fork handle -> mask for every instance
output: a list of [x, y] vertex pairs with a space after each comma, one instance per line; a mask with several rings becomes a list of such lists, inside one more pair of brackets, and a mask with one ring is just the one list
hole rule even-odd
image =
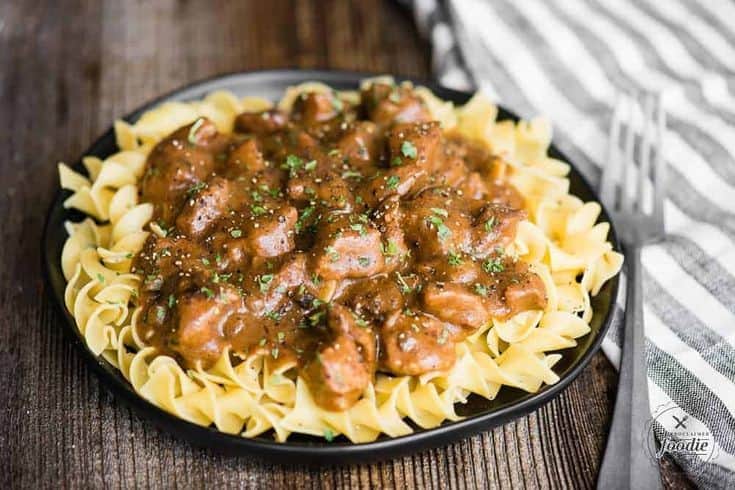
[[632, 246], [627, 251], [628, 272], [624, 334], [618, 388], [613, 419], [597, 483], [599, 489], [607, 489], [628, 488], [634, 490], [662, 489], [658, 464], [646, 448], [646, 439], [645, 428], [651, 417], [645, 359], [645, 335], [643, 326], [641, 246]]

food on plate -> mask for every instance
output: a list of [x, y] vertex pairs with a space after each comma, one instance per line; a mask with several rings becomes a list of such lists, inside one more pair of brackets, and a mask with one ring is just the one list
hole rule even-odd
[[424, 429], [458, 417], [454, 406], [473, 394], [492, 399], [504, 384], [532, 392], [559, 379], [552, 369], [564, 350], [589, 331], [590, 297], [621, 268], [622, 258], [607, 241], [608, 223], [597, 223], [600, 206], [569, 194], [566, 163], [546, 156], [551, 130], [542, 118], [528, 122], [495, 121], [496, 108], [479, 94], [459, 108], [434, 96], [428, 89], [381, 78], [365, 80], [358, 91], [337, 91], [316, 82], [290, 88], [276, 106], [266, 100], [216, 91], [200, 101], [166, 102], [142, 115], [136, 123], [115, 123], [119, 152], [104, 159], [85, 157], [86, 176], [60, 165], [61, 186], [74, 192], [64, 204], [90, 215], [84, 222], [67, 224], [69, 235], [60, 261], [68, 283], [65, 301], [90, 349], [119, 368], [141, 397], [187, 421], [250, 437], [272, 430], [276, 439], [284, 442], [291, 432], [363, 442], [412, 432], [406, 417]]

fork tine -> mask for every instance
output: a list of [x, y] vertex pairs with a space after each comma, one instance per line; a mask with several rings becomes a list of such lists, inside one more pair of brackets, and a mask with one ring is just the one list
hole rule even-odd
[[645, 96], [643, 111], [644, 109], [644, 126], [642, 132], [642, 140], [640, 153], [638, 183], [637, 193], [639, 198], [638, 203], [638, 211], [642, 213], [646, 212], [645, 203], [645, 186], [650, 172], [651, 162], [651, 138], [655, 137], [654, 118], [653, 114], [655, 101], [652, 95]]
[[617, 93], [611, 122], [606, 161], [602, 171], [600, 190], [600, 197], [604, 204], [608, 206], [611, 210], [616, 208], [615, 192], [617, 175], [619, 174], [619, 167], [620, 163], [618, 142], [619, 144], [622, 116], [622, 99], [620, 94]]
[[662, 93], [657, 96], [656, 123], [656, 151], [654, 159], [653, 198], [653, 216], [657, 227], [664, 228], [664, 214], [663, 210], [664, 206], [665, 190], [667, 170], [667, 163], [663, 155], [664, 141], [666, 121], [666, 115], [664, 107]]
[[[635, 165], [634, 156], [635, 129], [636, 99], [633, 97], [628, 97], [628, 120], [625, 134], [624, 153], [622, 164], [622, 170], [620, 196], [620, 208], [624, 212], [632, 212], [633, 204], [636, 200], [636, 194], [630, 195], [630, 174], [634, 171]], [[635, 192], [635, 185], [633, 189]]]

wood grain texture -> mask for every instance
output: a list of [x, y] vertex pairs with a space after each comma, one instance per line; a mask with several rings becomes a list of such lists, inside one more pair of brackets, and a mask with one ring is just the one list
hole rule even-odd
[[[340, 68], [429, 76], [429, 47], [420, 41], [409, 16], [392, 3], [368, 1], [287, 1], [211, 2], [203, 0], [123, 1], [34, 1], [0, 2], [0, 205], [3, 235], [0, 245], [0, 484], [2, 488], [52, 487], [93, 488], [170, 487], [363, 488], [587, 488], [593, 486], [610, 418], [616, 373], [600, 354], [563, 395], [530, 415], [454, 445], [379, 464], [318, 469], [269, 465], [192, 448], [135, 416], [99, 385], [59, 330], [61, 319], [53, 310], [41, 279], [39, 250], [44, 213], [58, 187], [56, 161], [72, 161], [115, 119], [156, 95], [200, 78], [231, 71], [287, 66]], [[674, 466], [666, 462], [664, 470], [668, 489], [689, 485]]]

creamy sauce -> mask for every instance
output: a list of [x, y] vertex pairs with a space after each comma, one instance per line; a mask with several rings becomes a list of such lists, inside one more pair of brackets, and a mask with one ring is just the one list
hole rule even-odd
[[155, 220], [167, 236], [151, 235], [134, 262], [134, 271], [143, 276], [139, 333], [161, 352], [176, 357], [185, 367], [210, 366], [227, 350], [244, 355], [259, 351], [279, 362], [296, 362], [298, 373], [307, 380], [319, 406], [339, 411], [353, 405], [377, 371], [409, 376], [451, 367], [455, 361], [455, 345], [488, 321], [546, 305], [546, 294], [540, 278], [502, 252], [514, 238], [518, 222], [525, 217], [522, 196], [501, 177], [495, 157], [483, 145], [443, 131], [431, 118], [421, 99], [408, 88], [375, 84], [361, 94], [361, 103], [353, 107], [329, 94], [308, 93], [297, 98], [290, 115], [275, 110], [239, 115], [232, 135], [219, 134], [212, 122], [203, 118], [163, 139], [150, 153], [141, 187], [141, 200], [155, 204]]

